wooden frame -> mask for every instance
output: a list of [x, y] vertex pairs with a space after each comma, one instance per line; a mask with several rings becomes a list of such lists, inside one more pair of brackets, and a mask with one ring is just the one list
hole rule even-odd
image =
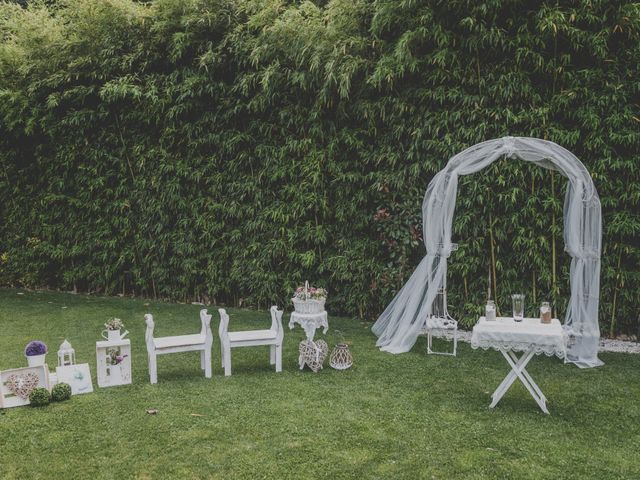
[[91, 377], [89, 364], [85, 363], [86, 364], [75, 364], [59, 366], [56, 369], [57, 383], [65, 383], [69, 384], [72, 390], [72, 395], [89, 393], [93, 392], [92, 378]]
[[23, 399], [11, 392], [6, 385], [6, 383], [11, 375], [24, 375], [31, 372], [38, 374], [38, 383], [37, 387], [42, 387], [50, 389], [49, 380], [49, 372], [47, 364], [43, 365], [6, 370], [0, 371], [0, 408], [9, 408], [19, 406], [27, 405], [30, 403], [28, 398]]

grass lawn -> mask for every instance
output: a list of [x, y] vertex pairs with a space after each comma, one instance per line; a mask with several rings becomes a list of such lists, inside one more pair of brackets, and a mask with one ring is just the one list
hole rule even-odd
[[[0, 369], [27, 366], [22, 351], [29, 339], [41, 339], [49, 345], [48, 364], [55, 365], [58, 346], [67, 337], [76, 350], [78, 362], [91, 364], [95, 393], [71, 397], [70, 401], [41, 408], [21, 407], [0, 411], [0, 477], [4, 479], [70, 478], [87, 479], [116, 478], [300, 478], [404, 478], [449, 479], [453, 478], [580, 479], [640, 478], [640, 357], [627, 354], [601, 354], [606, 366], [584, 371], [553, 358], [535, 357], [528, 369], [549, 399], [550, 416], [543, 414], [521, 384], [512, 387], [495, 410], [488, 409], [490, 395], [509, 369], [499, 352], [474, 350], [461, 343], [458, 357], [426, 356], [424, 338], [408, 354], [394, 355], [379, 352], [369, 324], [352, 319], [330, 317], [329, 345], [337, 342], [336, 328], [351, 342], [355, 365], [342, 373], [327, 367], [317, 374], [297, 369], [297, 344], [305, 337], [301, 328], [286, 330], [282, 373], [276, 374], [268, 360], [268, 347], [233, 350], [233, 376], [225, 378], [220, 367], [220, 351], [216, 332], [213, 352], [214, 378], [204, 379], [196, 352], [159, 357], [157, 386], [148, 384], [143, 313], [153, 312], [158, 336], [195, 333], [199, 328], [198, 306], [34, 291], [0, 290]], [[95, 346], [104, 322], [113, 315], [124, 320], [133, 346], [133, 385], [99, 389], [95, 380]], [[268, 313], [230, 309], [232, 329], [265, 327], [270, 322]], [[160, 410], [155, 417], [144, 412], [150, 407]], [[211, 325], [217, 333], [218, 316], [216, 311]]]

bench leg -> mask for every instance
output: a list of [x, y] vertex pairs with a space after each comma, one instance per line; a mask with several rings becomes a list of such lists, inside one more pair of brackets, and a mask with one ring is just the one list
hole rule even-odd
[[282, 370], [282, 345], [276, 345], [271, 347], [272, 348], [272, 352], [275, 352], [275, 358], [276, 372], [281, 372]]
[[231, 351], [230, 347], [223, 347], [224, 349], [224, 353], [223, 357], [225, 376], [230, 376], [231, 374]]
[[200, 355], [201, 365], [201, 369], [203, 369], [204, 371], [206, 363], [205, 362], [205, 350], [202, 350]]
[[152, 384], [156, 384], [157, 382], [157, 370], [156, 357], [155, 353], [149, 353], [148, 356], [148, 366], [149, 370], [150, 382]]
[[212, 367], [211, 350], [212, 349], [208, 348], [204, 350], [203, 350], [201, 354], [201, 358], [203, 363], [204, 363], [205, 377], [207, 378], [211, 378], [212, 376]]
[[271, 345], [270, 348], [270, 364], [273, 365], [276, 363], [276, 345]]

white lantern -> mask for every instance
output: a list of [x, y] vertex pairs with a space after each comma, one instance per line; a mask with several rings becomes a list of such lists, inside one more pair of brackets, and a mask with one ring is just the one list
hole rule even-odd
[[75, 351], [72, 347], [70, 343], [65, 339], [61, 345], [58, 351], [58, 365], [61, 366], [71, 365], [75, 364]]

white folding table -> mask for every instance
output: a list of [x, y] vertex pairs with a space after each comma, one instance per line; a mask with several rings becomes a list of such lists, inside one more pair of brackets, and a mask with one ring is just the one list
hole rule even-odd
[[[546, 398], [531, 376], [526, 370], [527, 365], [534, 355], [543, 353], [549, 356], [557, 356], [564, 359], [566, 355], [566, 337], [560, 321], [554, 318], [550, 324], [542, 324], [538, 318], [526, 318], [521, 322], [515, 322], [511, 317], [499, 317], [494, 321], [487, 321], [484, 317], [480, 317], [472, 332], [471, 344], [472, 348], [492, 349], [500, 351], [512, 369], [492, 395], [490, 408], [494, 408], [517, 378], [521, 381], [544, 413], [549, 413], [546, 404]], [[515, 352], [523, 352], [519, 359]]]

